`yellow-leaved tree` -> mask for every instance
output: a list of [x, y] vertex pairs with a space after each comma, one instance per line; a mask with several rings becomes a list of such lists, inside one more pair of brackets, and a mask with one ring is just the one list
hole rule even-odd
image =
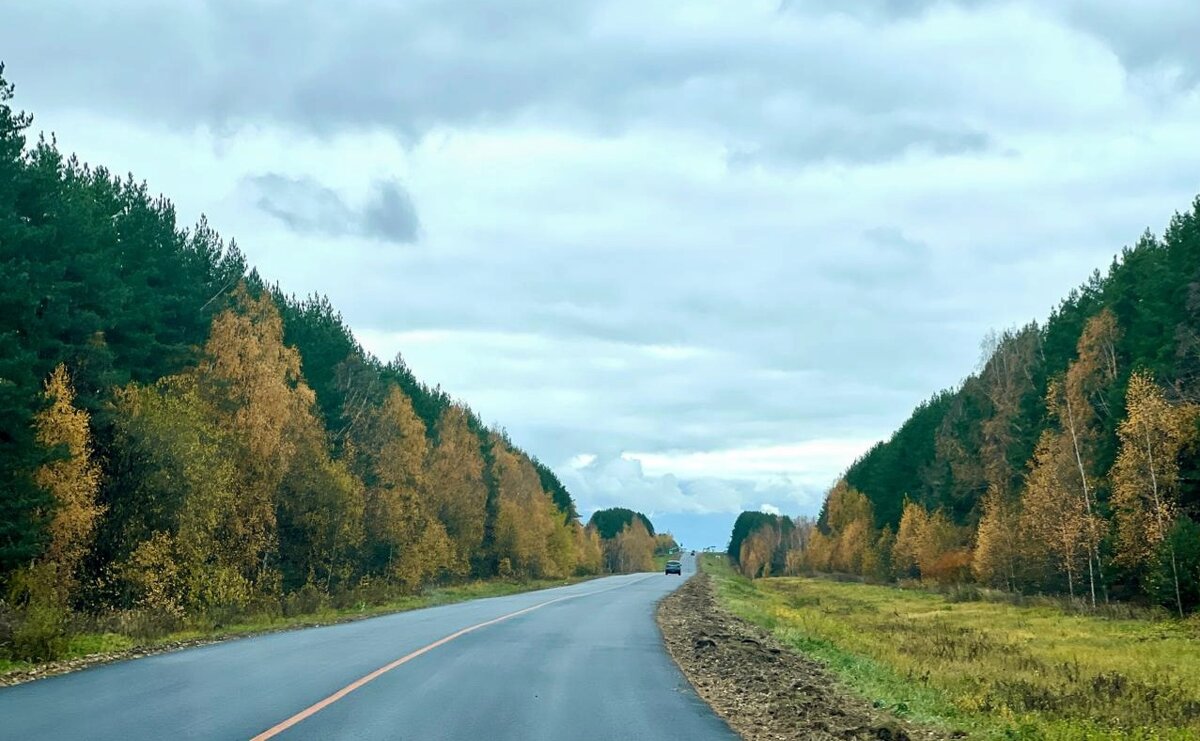
[[399, 387], [392, 386], [371, 427], [372, 449], [368, 456], [372, 462], [372, 475], [368, 482], [366, 509], [366, 534], [375, 568], [411, 591], [443, 574], [465, 572], [465, 563], [459, 559], [445, 527], [425, 500], [428, 445], [424, 424], [416, 414], [410, 400]]
[[597, 574], [603, 570], [604, 561], [603, 548], [597, 529], [591, 525], [587, 527], [579, 527], [575, 529], [577, 561], [576, 573], [580, 575]]
[[770, 524], [763, 524], [753, 531], [741, 544], [738, 565], [743, 575], [751, 579], [772, 576], [771, 571], [773, 556], [779, 544], [780, 536], [778, 528]]
[[1088, 529], [1086, 541], [1090, 593], [1092, 605], [1096, 605], [1097, 582], [1103, 585], [1103, 566], [1100, 555], [1100, 545], [1108, 527], [1101, 514], [1096, 489], [1100, 475], [1096, 470], [1096, 446], [1101, 436], [1100, 417], [1108, 414], [1107, 393], [1117, 381], [1116, 343], [1120, 335], [1115, 315], [1105, 308], [1086, 322], [1077, 345], [1077, 354], [1061, 382], [1051, 381], [1047, 397], [1047, 408], [1057, 417], [1061, 432], [1060, 445], [1069, 444], [1077, 475], [1076, 483], [1071, 493], [1082, 498]]
[[922, 534], [929, 517], [927, 511], [919, 504], [906, 499], [893, 546], [892, 563], [898, 577], [915, 577], [920, 575], [919, 564]]
[[[525, 578], [558, 578], [574, 572], [576, 564], [574, 548], [566, 545], [574, 543], [574, 537], [551, 498], [542, 488], [539, 476], [531, 461], [497, 435], [492, 435], [493, 470], [498, 490], [498, 497], [494, 541], [495, 558], [501, 575], [513, 575]], [[647, 532], [652, 557], [654, 539]]]
[[640, 517], [634, 517], [615, 538], [618, 570], [623, 573], [629, 573], [649, 571], [654, 570], [654, 550], [655, 544], [654, 537], [650, 535]]
[[947, 583], [962, 581], [969, 571], [971, 560], [970, 550], [965, 546], [966, 536], [963, 528], [958, 527], [941, 510], [930, 513], [922, 506], [906, 500], [895, 540], [892, 546], [892, 562], [898, 575], [911, 575], [915, 572], [923, 580]]
[[46, 381], [44, 392], [45, 407], [36, 415], [34, 422], [38, 442], [51, 459], [36, 469], [35, 483], [51, 495], [54, 510], [48, 516], [48, 543], [42, 557], [14, 574], [10, 587], [15, 600], [23, 609], [22, 621], [13, 632], [11, 651], [18, 659], [41, 660], [56, 658], [66, 646], [65, 621], [69, 603], [76, 586], [76, 571], [90, 545], [103, 508], [97, 504], [99, 473], [92, 457], [88, 414], [74, 407], [74, 392], [65, 367], [59, 364]]
[[133, 605], [178, 617], [187, 612], [237, 611], [253, 597], [252, 583], [243, 572], [240, 547], [232, 538], [237, 530], [235, 492], [237, 473], [230, 457], [228, 437], [217, 425], [216, 416], [199, 395], [193, 374], [165, 378], [151, 386], [130, 384], [114, 393], [114, 448], [121, 453], [112, 460], [114, 475], [127, 486], [123, 496], [116, 498], [108, 519], [125, 551], [118, 555], [117, 571]]
[[1174, 548], [1167, 539], [1179, 516], [1178, 488], [1180, 451], [1194, 436], [1198, 407], [1191, 403], [1170, 404], [1149, 373], [1135, 372], [1130, 378], [1126, 399], [1126, 416], [1118, 427], [1119, 452], [1111, 473], [1112, 496], [1111, 501], [1117, 524], [1118, 559], [1129, 565], [1144, 566], [1151, 563], [1164, 543], [1168, 543], [1167, 559], [1174, 583], [1177, 608], [1182, 618], [1184, 609], [1180, 588], [1179, 568]]
[[839, 480], [826, 497], [826, 524], [833, 540], [829, 566], [831, 570], [860, 575], [864, 573], [864, 564], [869, 565], [876, 559], [873, 549], [874, 534], [872, 508], [870, 502], [865, 495], [847, 484], [844, 480]]
[[315, 396], [302, 377], [300, 357], [295, 348], [284, 345], [282, 320], [276, 306], [265, 292], [255, 297], [243, 283], [234, 292], [232, 307], [215, 316], [202, 361], [194, 372], [201, 395], [216, 413], [219, 427], [229, 433], [231, 458], [236, 470], [235, 492], [230, 548], [236, 551], [235, 560], [242, 575], [262, 594], [278, 594], [281, 585], [278, 558], [277, 504], [282, 480], [291, 468], [303, 430], [311, 426]]
[[1026, 536], [1026, 557], [1032, 562], [1047, 560], [1066, 575], [1069, 594], [1074, 598], [1076, 584], [1084, 573], [1089, 576], [1094, 600], [1094, 573], [1090, 556], [1098, 545], [1095, 540], [1101, 530], [1093, 520], [1082, 492], [1076, 461], [1069, 436], [1053, 429], [1044, 431], [1035, 449], [1021, 501], [1020, 529]]
[[1020, 550], [1019, 511], [1000, 490], [993, 488], [988, 491], [982, 503], [982, 514], [977, 528], [975, 546], [972, 559], [972, 570], [977, 580], [983, 584], [1002, 587], [1011, 591], [1016, 587], [1016, 571]]
[[54, 509], [48, 525], [49, 542], [41, 563], [53, 564], [57, 574], [57, 589], [65, 602], [75, 584], [76, 570], [91, 545], [97, 524], [105, 509], [97, 503], [99, 471], [92, 458], [88, 413], [74, 407], [74, 391], [65, 366], [59, 364], [46, 381], [44, 395], [46, 406], [36, 415], [35, 425], [38, 444], [57, 455], [51, 460], [39, 467], [35, 474], [35, 482], [54, 497]]
[[479, 560], [486, 516], [487, 486], [484, 477], [484, 461], [481, 454], [479, 438], [470, 428], [466, 411], [459, 405], [450, 405], [442, 413], [437, 421], [434, 432], [435, 442], [429, 451], [426, 471], [427, 499], [432, 510], [443, 524], [454, 546], [457, 560], [464, 565]]

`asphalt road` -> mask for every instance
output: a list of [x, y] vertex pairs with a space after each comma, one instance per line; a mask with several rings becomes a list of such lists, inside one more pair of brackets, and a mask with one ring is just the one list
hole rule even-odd
[[[664, 651], [653, 617], [654, 604], [684, 580], [659, 573], [615, 576], [559, 588], [426, 609], [344, 624], [244, 639], [108, 665], [0, 690], [0, 739], [249, 739], [273, 730], [277, 739], [687, 739], [691, 741], [735, 738], [731, 731], [697, 696]], [[693, 558], [685, 557], [685, 577], [694, 570]]]

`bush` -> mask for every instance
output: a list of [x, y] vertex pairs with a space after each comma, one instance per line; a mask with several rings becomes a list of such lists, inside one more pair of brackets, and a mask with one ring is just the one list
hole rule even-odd
[[323, 591], [311, 583], [306, 583], [303, 587], [285, 597], [283, 603], [283, 616], [291, 617], [315, 614], [327, 608], [329, 604], [329, 598]]
[[948, 603], [954, 603], [983, 601], [984, 595], [981, 589], [976, 584], [956, 584], [942, 591]]
[[180, 630], [184, 627], [184, 621], [177, 613], [170, 609], [154, 608], [145, 608], [119, 612], [115, 616], [115, 628], [113, 632], [129, 636], [138, 640], [150, 640], [164, 637]]
[[21, 612], [18, 623], [13, 631], [10, 652], [14, 659], [29, 661], [47, 661], [57, 659], [64, 654], [67, 646], [66, 623], [66, 611], [54, 603], [39, 600], [31, 603]]
[[11, 594], [18, 607], [11, 633], [11, 641], [9, 652], [14, 659], [32, 661], [45, 661], [57, 659], [65, 652], [67, 644], [67, 624], [68, 612], [57, 579], [57, 567], [53, 564], [39, 564], [15, 572], [11, 587]]

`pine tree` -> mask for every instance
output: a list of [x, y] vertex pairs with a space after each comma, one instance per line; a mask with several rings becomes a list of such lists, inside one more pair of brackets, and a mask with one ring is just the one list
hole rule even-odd
[[0, 293], [0, 584], [17, 568], [28, 564], [42, 553], [48, 538], [45, 527], [54, 502], [51, 495], [33, 482], [33, 473], [44, 459], [30, 422], [39, 405], [38, 390], [42, 374], [37, 348], [29, 337], [37, 309], [46, 300], [46, 291], [32, 278], [36, 270], [31, 253], [36, 225], [23, 211], [31, 199], [32, 182], [24, 159], [25, 131], [33, 121], [29, 115], [12, 110], [13, 86], [4, 80], [3, 67], [0, 63], [0, 282], [5, 287]]

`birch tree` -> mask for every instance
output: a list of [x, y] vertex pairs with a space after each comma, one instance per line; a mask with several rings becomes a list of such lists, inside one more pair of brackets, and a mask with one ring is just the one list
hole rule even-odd
[[[1116, 516], [1118, 540], [1118, 558], [1129, 565], [1144, 566], [1151, 562], [1160, 546], [1166, 541], [1179, 516], [1179, 453], [1195, 436], [1197, 408], [1193, 403], [1171, 405], [1148, 373], [1136, 371], [1130, 378], [1126, 399], [1126, 416], [1118, 427], [1119, 453], [1111, 473], [1112, 487], [1112, 505]], [[1174, 547], [1168, 544], [1166, 556], [1175, 588], [1176, 607], [1182, 618], [1183, 610], [1178, 559]]]

